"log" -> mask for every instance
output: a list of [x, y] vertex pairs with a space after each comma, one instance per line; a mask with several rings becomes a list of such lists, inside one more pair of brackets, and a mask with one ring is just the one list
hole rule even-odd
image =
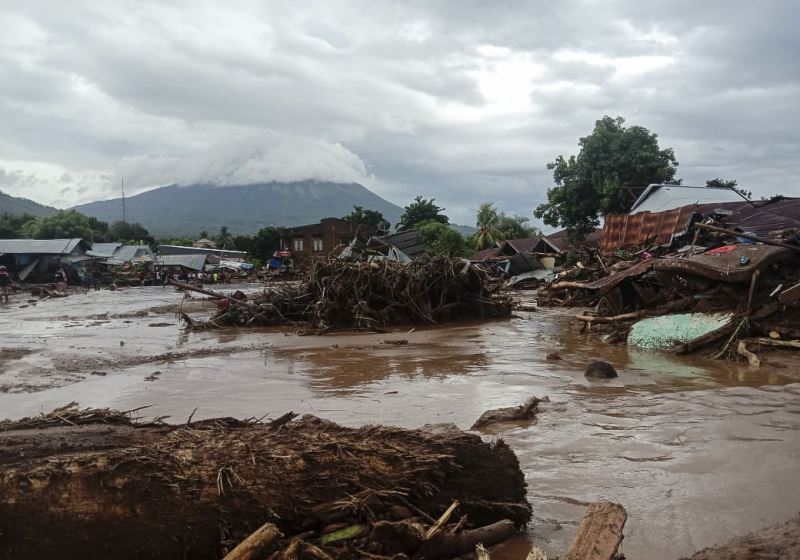
[[745, 343], [751, 343], [771, 347], [791, 349], [800, 349], [800, 341], [789, 341], [764, 337], [758, 337], [754, 338], [746, 339]]
[[484, 412], [478, 420], [471, 426], [470, 430], [478, 430], [497, 423], [520, 421], [526, 421], [535, 419], [536, 415], [539, 411], [539, 404], [542, 402], [549, 402], [548, 396], [541, 399], [535, 396], [529, 398], [526, 402], [518, 406], [495, 409]]
[[549, 290], [553, 291], [569, 289], [588, 289], [586, 284], [581, 282], [571, 281], [562, 281], [551, 285]]
[[581, 321], [592, 323], [610, 323], [624, 321], [635, 320], [645, 315], [645, 313], [638, 311], [612, 316], [606, 316], [576, 315], [575, 318]]
[[79, 415], [87, 420], [78, 426], [77, 415], [60, 410], [57, 417], [0, 423], [0, 550], [16, 559], [57, 557], [62, 560], [93, 558], [163, 558], [220, 559], [226, 546], [241, 541], [264, 523], [272, 523], [286, 536], [311, 533], [319, 536], [332, 517], [348, 525], [363, 522], [364, 506], [372, 512], [389, 511], [392, 506], [410, 504], [419, 511], [442, 512], [458, 499], [461, 511], [477, 527], [510, 518], [512, 527], [523, 526], [531, 517], [524, 478], [515, 455], [503, 441], [488, 443], [453, 426], [434, 430], [408, 430], [376, 426], [352, 429], [309, 416], [283, 424], [276, 429], [265, 424], [227, 419], [207, 420], [176, 426], [158, 424], [106, 423], [101, 417], [91, 424], [92, 413]]
[[273, 523], [266, 523], [250, 535], [229, 553], [224, 558], [224, 560], [255, 560], [261, 557], [267, 548], [277, 540], [281, 535], [279, 530]]
[[477, 545], [492, 546], [508, 539], [517, 531], [513, 522], [509, 520], [503, 520], [496, 523], [475, 529], [456, 532], [447, 531], [438, 533], [433, 539], [424, 543], [413, 557], [414, 560], [430, 560], [457, 557], [473, 551]]
[[627, 519], [626, 510], [621, 505], [609, 502], [597, 502], [590, 505], [569, 548], [565, 560], [613, 560], [623, 539], [622, 531]]

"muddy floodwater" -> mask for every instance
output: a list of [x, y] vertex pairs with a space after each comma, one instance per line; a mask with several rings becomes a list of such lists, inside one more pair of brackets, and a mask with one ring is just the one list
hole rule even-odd
[[[289, 329], [185, 333], [179, 326], [177, 308], [199, 318], [210, 315], [211, 302], [184, 298], [171, 288], [144, 288], [86, 293], [32, 304], [19, 294], [0, 308], [0, 418], [30, 416], [76, 400], [80, 405], [128, 410], [151, 404], [142, 414], [175, 422], [219, 416], [275, 417], [289, 410], [314, 414], [350, 426], [377, 423], [408, 427], [447, 422], [466, 429], [487, 409], [519, 404], [532, 395], [550, 398], [536, 424], [505, 426], [483, 436], [505, 439], [517, 453], [527, 478], [534, 517], [528, 536], [550, 554], [565, 551], [588, 502], [606, 498], [622, 503], [630, 514], [621, 551], [631, 558], [669, 559], [791, 517], [800, 503], [800, 368], [770, 358], [761, 370], [702, 359], [629, 351], [625, 347], [599, 344], [594, 337], [581, 333], [564, 309], [521, 312], [508, 321], [398, 331], [390, 335], [366, 334], [299, 336]], [[587, 381], [582, 374], [587, 361], [604, 358], [615, 364], [621, 376], [611, 381]], [[519, 558], [527, 545], [522, 538], [492, 558]], [[561, 359], [546, 359], [554, 351]]]

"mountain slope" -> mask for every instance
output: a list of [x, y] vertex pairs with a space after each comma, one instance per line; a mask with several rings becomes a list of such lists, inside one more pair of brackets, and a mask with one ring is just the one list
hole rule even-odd
[[[294, 183], [268, 183], [249, 185], [218, 187], [209, 185], [167, 186], [126, 198], [126, 221], [140, 223], [157, 237], [186, 236], [197, 236], [204, 230], [213, 235], [224, 225], [234, 234], [251, 234], [266, 226], [292, 226], [314, 223], [325, 217], [341, 217], [349, 214], [355, 205], [379, 211], [393, 224], [397, 222], [403, 210], [358, 184], [345, 184], [305, 181]], [[110, 223], [121, 219], [121, 198], [84, 204], [74, 207], [80, 212]]]
[[0, 191], [0, 214], [6, 213], [13, 214], [21, 214], [25, 213], [37, 216], [49, 216], [56, 212], [55, 208], [45, 206], [28, 199], [9, 195]]

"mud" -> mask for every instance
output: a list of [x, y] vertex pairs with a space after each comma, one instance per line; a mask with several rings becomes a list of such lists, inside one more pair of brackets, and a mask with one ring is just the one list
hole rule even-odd
[[[337, 334], [310, 338], [275, 329], [186, 333], [180, 330], [175, 310], [183, 301], [180, 293], [158, 288], [132, 288], [45, 301], [21, 310], [22, 298], [0, 307], [1, 348], [31, 350], [1, 364], [0, 384], [14, 390], [0, 395], [0, 417], [20, 418], [76, 401], [82, 405], [130, 409], [145, 405], [152, 416], [169, 415], [172, 422], [184, 423], [196, 408], [195, 418], [260, 416], [291, 411], [318, 415], [352, 427], [378, 423], [413, 428], [427, 423], [450, 422], [466, 429], [487, 410], [514, 406], [534, 395], [552, 400], [535, 424], [506, 424], [492, 428], [484, 438], [503, 437], [517, 453], [528, 481], [534, 516], [528, 536], [550, 554], [564, 552], [589, 502], [605, 499], [623, 503], [630, 514], [622, 550], [630, 558], [672, 559], [792, 517], [800, 500], [796, 476], [800, 454], [800, 372], [792, 352], [765, 354], [762, 368], [705, 359], [629, 351], [622, 346], [600, 344], [595, 336], [581, 333], [568, 314], [556, 309], [521, 313], [507, 321], [400, 330], [392, 334]], [[621, 375], [613, 380], [586, 380], [582, 371], [594, 359], [608, 360]], [[527, 543], [519, 540], [506, 544], [493, 558], [519, 558]], [[210, 303], [190, 299], [192, 317], [207, 318], [212, 308]], [[385, 344], [386, 340], [408, 340], [406, 344]], [[149, 327], [169, 321], [174, 327]], [[546, 359], [554, 352], [562, 359]]]

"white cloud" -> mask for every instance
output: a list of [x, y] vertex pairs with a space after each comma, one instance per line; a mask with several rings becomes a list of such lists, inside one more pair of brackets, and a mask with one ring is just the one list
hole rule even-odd
[[460, 222], [473, 222], [472, 210], [483, 200], [497, 200], [504, 211], [527, 213], [544, 198], [550, 180], [545, 164], [560, 153], [575, 153], [578, 141], [603, 114], [620, 115], [659, 134], [662, 145], [673, 147], [682, 164], [679, 174], [695, 182], [709, 172], [731, 178], [747, 177], [754, 192], [800, 194], [793, 180], [798, 175], [800, 63], [800, 39], [793, 25], [800, 9], [795, 3], [703, 2], [680, 0], [665, 6], [625, 0], [615, 2], [508, 0], [499, 3], [331, 0], [257, 2], [253, 0], [121, 0], [111, 3], [88, 0], [9, 0], [0, 6], [0, 164], [18, 180], [1, 188], [50, 204], [65, 205], [116, 194], [122, 174], [132, 190], [168, 183], [317, 179], [363, 182], [401, 205], [418, 194], [435, 197]]

